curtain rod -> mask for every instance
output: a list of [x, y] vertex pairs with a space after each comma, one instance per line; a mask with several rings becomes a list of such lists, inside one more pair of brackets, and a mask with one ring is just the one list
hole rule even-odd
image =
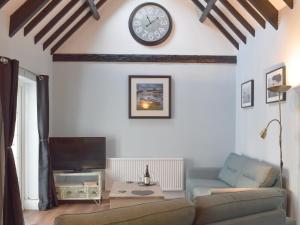
[[8, 59], [4, 58], [5, 57], [0, 57], [0, 62], [4, 64], [7, 64], [8, 63]]

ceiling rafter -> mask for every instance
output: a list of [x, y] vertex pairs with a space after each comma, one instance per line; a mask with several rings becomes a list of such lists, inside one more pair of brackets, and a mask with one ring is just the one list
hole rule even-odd
[[263, 27], [261, 28], [265, 28], [266, 26], [266, 22], [262, 16], [260, 16], [260, 14], [245, 0], [237, 0], [250, 15]]
[[[51, 54], [54, 54], [58, 48], [62, 46], [65, 42], [66, 41], [83, 25], [87, 20], [93, 16], [92, 12], [89, 12], [79, 21], [63, 36], [51, 49]], [[101, 0], [96, 4], [96, 8], [98, 9], [108, 0]]]
[[[215, 4], [212, 8], [213, 11], [216, 12], [216, 13], [227, 25], [245, 44], [247, 43], [247, 39], [246, 37], [233, 23]], [[210, 0], [204, 0], [207, 2]]]
[[0, 0], [0, 9], [8, 2], [10, 1], [8, 0]]
[[[238, 49], [239, 49], [239, 44], [231, 35], [217, 20], [216, 18], [209, 13], [208, 16], [208, 17], [211, 21], [230, 42]], [[202, 3], [201, 3], [197, 0], [192, 0], [193, 3], [202, 11], [206, 10], [205, 9], [205, 8]]]
[[85, 10], [89, 8], [88, 4], [85, 1], [84, 4], [79, 7], [64, 23], [43, 43], [43, 50], [47, 49], [55, 39], [67, 29]]
[[90, 8], [94, 18], [97, 20], [101, 19], [100, 18], [100, 15], [94, 2], [92, 1], [94, 0], [86, 0]]
[[38, 13], [38, 15], [33, 18], [28, 24], [28, 25], [25, 26], [24, 30], [24, 34], [25, 36], [31, 32], [48, 14], [60, 3], [63, 1], [61, 0], [52, 0], [42, 11]]
[[42, 8], [50, 1], [48, 0], [27, 0], [10, 16], [10, 20], [9, 35], [11, 37], [15, 35], [27, 22], [31, 20], [32, 17]]
[[252, 34], [252, 36], [255, 36], [255, 30], [249, 22], [227, 1], [229, 0], [220, 0], [220, 1], [227, 9], [237, 20], [241, 24], [242, 24], [245, 29], [247, 29], [250, 34]]
[[255, 0], [248, 0], [254, 7], [257, 11], [261, 13], [266, 20], [277, 30], [278, 30], [278, 11], [269, 1]]
[[200, 22], [202, 22], [203, 23], [206, 19], [208, 15], [212, 9], [215, 4], [217, 0], [206, 0], [207, 4], [207, 5], [200, 18]]
[[56, 24], [79, 2], [79, 0], [72, 0], [59, 12], [44, 26], [46, 27], [44, 27], [36, 34], [34, 38], [35, 44], [39, 42]]
[[283, 0], [287, 5], [290, 9], [293, 9], [294, 5], [294, 0]]

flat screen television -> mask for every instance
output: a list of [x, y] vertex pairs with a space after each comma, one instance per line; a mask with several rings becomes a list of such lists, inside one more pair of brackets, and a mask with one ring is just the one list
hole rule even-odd
[[50, 137], [49, 140], [49, 148], [52, 161], [53, 170], [61, 170], [68, 171], [66, 170], [77, 171], [83, 171], [95, 169], [106, 169], [106, 137]]

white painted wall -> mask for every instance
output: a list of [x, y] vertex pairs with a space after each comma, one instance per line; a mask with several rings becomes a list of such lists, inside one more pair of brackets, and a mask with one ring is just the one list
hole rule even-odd
[[[235, 65], [156, 64], [118, 63], [54, 63], [53, 104], [53, 134], [57, 136], [106, 136], [108, 140], [108, 157], [182, 157], [186, 159], [189, 166], [219, 166], [223, 164], [228, 153], [234, 151], [235, 109]], [[161, 54], [192, 54], [213, 55], [218, 54], [231, 55], [235, 53], [234, 48], [212, 24], [201, 24], [198, 20], [200, 12], [191, 1], [174, 0], [170, 1], [160, 0], [154, 1], [163, 5], [169, 10], [174, 22], [174, 30], [168, 41], [158, 47], [146, 47], [139, 44], [132, 38], [128, 28], [128, 21], [130, 14], [135, 7], [144, 1], [117, 0], [108, 2], [100, 9], [101, 21], [91, 19], [66, 42], [59, 52], [64, 53]], [[173, 119], [155, 120], [128, 120], [128, 75], [172, 75], [173, 95]]]
[[[109, 157], [167, 157], [181, 157], [187, 159], [188, 165], [203, 166], [219, 166], [223, 164], [226, 156], [234, 150], [235, 110], [235, 66], [231, 65], [157, 64], [74, 63], [54, 63], [53, 96], [53, 134], [57, 136], [106, 136], [108, 140], [107, 151]], [[151, 120], [128, 120], [128, 75], [141, 75], [172, 75], [173, 119]]]
[[[281, 63], [285, 63], [287, 67], [287, 78], [289, 83], [295, 87], [300, 84], [300, 41], [300, 13], [300, 2], [295, 0], [295, 8], [291, 10], [287, 8], [280, 13], [280, 19], [279, 30], [275, 31], [269, 24], [265, 30], [258, 30], [255, 38], [249, 40], [248, 44], [239, 51], [238, 56], [236, 92], [236, 151], [247, 155], [279, 165], [278, 132], [276, 125], [271, 127], [266, 141], [259, 139], [259, 133], [269, 120], [278, 117], [278, 106], [275, 104], [267, 105], [265, 102], [265, 74], [268, 70]], [[299, 174], [300, 126], [299, 122], [300, 102], [299, 94], [296, 93], [294, 89], [288, 93], [287, 101], [283, 106], [284, 138], [283, 136], [284, 148], [284, 158], [286, 173], [291, 199], [291, 214], [300, 219], [299, 207]], [[255, 79], [255, 107], [250, 109], [240, 109], [240, 84], [251, 79]]]
[[137, 43], [132, 37], [129, 31], [128, 24], [129, 17], [134, 8], [140, 4], [146, 2], [143, 0], [116, 0], [112, 1], [108, 1], [100, 8], [101, 19], [98, 21], [92, 18], [87, 21], [62, 47], [58, 52], [61, 53], [95, 53], [118, 54], [118, 53], [145, 54], [234, 54], [235, 51], [231, 44], [215, 26], [211, 24], [209, 20], [202, 25], [199, 21], [200, 15], [200, 10], [196, 7], [192, 1], [172, 0], [156, 0], [152, 1], [162, 4], [170, 13], [173, 19], [173, 31], [169, 39], [164, 43], [159, 46], [150, 48]]

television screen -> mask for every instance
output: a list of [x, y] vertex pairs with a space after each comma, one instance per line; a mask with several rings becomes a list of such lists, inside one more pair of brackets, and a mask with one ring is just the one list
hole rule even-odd
[[94, 169], [106, 169], [106, 137], [51, 137], [49, 140], [49, 148], [52, 160], [53, 170], [69, 170], [80, 171]]

